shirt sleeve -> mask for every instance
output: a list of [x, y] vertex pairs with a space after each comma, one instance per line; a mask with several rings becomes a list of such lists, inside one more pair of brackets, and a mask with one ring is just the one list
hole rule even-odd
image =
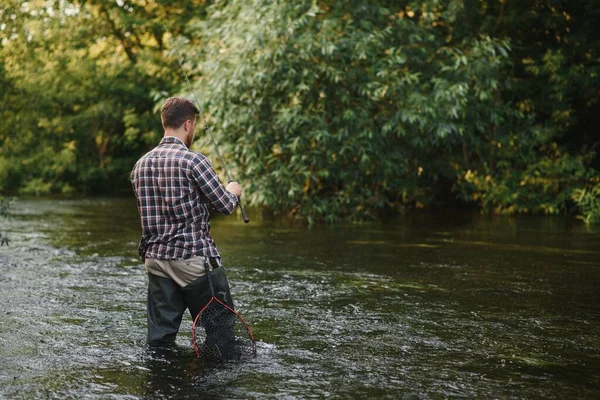
[[200, 162], [196, 163], [193, 169], [193, 175], [197, 185], [217, 211], [224, 214], [231, 214], [235, 209], [239, 200], [234, 194], [227, 191], [222, 185], [208, 158], [203, 158]]
[[138, 247], [138, 251], [139, 259], [143, 262], [144, 262], [146, 257], [145, 256], [148, 246], [148, 244], [146, 238], [143, 236], [142, 236]]

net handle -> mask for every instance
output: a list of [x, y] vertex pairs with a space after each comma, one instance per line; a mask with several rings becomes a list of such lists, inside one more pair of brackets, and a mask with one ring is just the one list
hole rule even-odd
[[214, 287], [213, 284], [211, 275], [213, 270], [212, 265], [205, 259], [204, 261], [205, 271], [209, 285], [211, 297], [215, 297]]

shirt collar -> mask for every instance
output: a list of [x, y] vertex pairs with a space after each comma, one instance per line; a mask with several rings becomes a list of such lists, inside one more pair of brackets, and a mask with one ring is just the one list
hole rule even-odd
[[182, 146], [186, 148], [187, 150], [187, 146], [183, 143], [183, 141], [178, 138], [174, 136], [167, 136], [163, 137], [159, 144], [159, 146], [165, 144], [177, 144]]

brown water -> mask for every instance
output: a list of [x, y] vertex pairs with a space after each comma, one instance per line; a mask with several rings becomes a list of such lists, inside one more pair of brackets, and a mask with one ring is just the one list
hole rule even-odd
[[251, 213], [248, 226], [235, 217], [215, 217], [212, 232], [222, 253], [238, 309], [251, 324], [259, 345], [257, 358], [244, 362], [207, 366], [196, 360], [190, 343], [191, 321], [185, 321], [178, 339], [179, 349], [170, 354], [152, 356], [145, 350], [145, 273], [135, 254], [140, 231], [133, 198], [128, 199], [46, 200], [20, 200], [12, 207], [12, 218], [0, 220], [0, 230], [11, 236], [11, 247], [0, 247], [0, 398], [274, 398], [441, 398], [452, 397], [505, 398], [600, 398], [600, 232], [571, 219], [546, 217], [490, 218], [463, 212], [412, 215], [383, 223], [309, 228]]

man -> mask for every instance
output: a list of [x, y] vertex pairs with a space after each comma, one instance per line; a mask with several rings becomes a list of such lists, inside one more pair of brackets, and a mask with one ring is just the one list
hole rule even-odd
[[186, 307], [194, 319], [211, 297], [205, 277], [205, 265], [210, 265], [214, 271], [212, 277], [216, 296], [221, 298], [233, 308], [229, 287], [217, 248], [210, 234], [209, 207], [213, 206], [219, 213], [232, 214], [243, 191], [237, 182], [230, 182], [223, 188], [209, 160], [202, 154], [189, 150], [194, 138], [198, 109], [187, 99], [174, 97], [166, 100], [161, 109], [161, 119], [165, 134], [158, 146], [142, 157], [135, 165], [131, 174], [131, 181], [137, 200], [138, 209], [141, 219], [142, 235], [139, 247], [139, 253], [148, 274], [147, 314], [148, 330], [147, 343], [151, 346], [174, 345]]

